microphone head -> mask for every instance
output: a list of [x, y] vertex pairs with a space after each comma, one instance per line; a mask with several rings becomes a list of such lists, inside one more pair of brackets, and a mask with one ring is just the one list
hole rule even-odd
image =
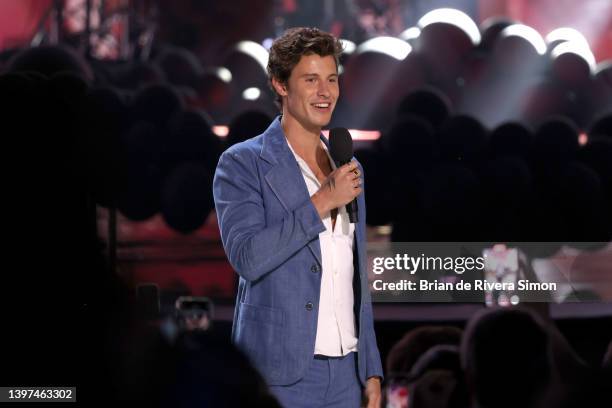
[[332, 158], [338, 163], [346, 163], [350, 161], [353, 156], [353, 143], [352, 138], [349, 132], [346, 128], [332, 128], [329, 133], [330, 153]]

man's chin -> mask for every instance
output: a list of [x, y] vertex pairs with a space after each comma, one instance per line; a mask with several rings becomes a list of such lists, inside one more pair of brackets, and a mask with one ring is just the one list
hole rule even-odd
[[331, 121], [333, 111], [327, 115], [316, 118], [315, 122], [317, 126], [324, 127], [326, 127]]
[[333, 110], [329, 113], [325, 114], [314, 112], [305, 111], [305, 115], [296, 116], [292, 116], [303, 128], [315, 133], [319, 132], [323, 128], [327, 126], [331, 121]]
[[322, 128], [327, 126], [331, 121], [331, 118], [328, 119], [320, 122], [317, 125]]

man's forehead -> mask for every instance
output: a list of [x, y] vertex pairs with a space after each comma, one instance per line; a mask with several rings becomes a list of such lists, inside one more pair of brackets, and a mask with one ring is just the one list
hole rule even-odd
[[295, 66], [293, 71], [301, 75], [310, 73], [316, 75], [324, 74], [328, 75], [337, 73], [337, 68], [335, 58], [331, 55], [321, 57], [317, 54], [308, 54], [301, 57], [297, 65]]

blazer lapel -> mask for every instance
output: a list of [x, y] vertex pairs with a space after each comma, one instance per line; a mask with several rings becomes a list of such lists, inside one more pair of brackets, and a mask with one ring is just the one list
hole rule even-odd
[[[263, 134], [262, 148], [260, 157], [272, 165], [264, 177], [269, 187], [276, 196], [286, 211], [290, 212], [306, 201], [310, 196], [298, 164], [288, 146], [284, 133], [280, 124], [280, 117], [277, 117]], [[319, 263], [322, 264], [321, 258], [320, 243], [318, 238], [307, 243], [309, 248]]]

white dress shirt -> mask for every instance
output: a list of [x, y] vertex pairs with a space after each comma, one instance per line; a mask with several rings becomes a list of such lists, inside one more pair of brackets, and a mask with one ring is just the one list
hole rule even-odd
[[[355, 331], [353, 280], [354, 267], [353, 262], [354, 233], [355, 225], [350, 222], [344, 205], [338, 211], [334, 229], [332, 226], [331, 212], [326, 213], [322, 220], [327, 230], [319, 234], [322, 262], [322, 274], [317, 329], [314, 353], [329, 356], [342, 356], [357, 350], [358, 341]], [[297, 155], [287, 140], [289, 147], [294, 155], [303, 175], [310, 196], [314, 195], [319, 189], [321, 185], [314, 173], [303, 159]], [[328, 156], [333, 170], [337, 167], [331, 158], [325, 144], [320, 141]]]

